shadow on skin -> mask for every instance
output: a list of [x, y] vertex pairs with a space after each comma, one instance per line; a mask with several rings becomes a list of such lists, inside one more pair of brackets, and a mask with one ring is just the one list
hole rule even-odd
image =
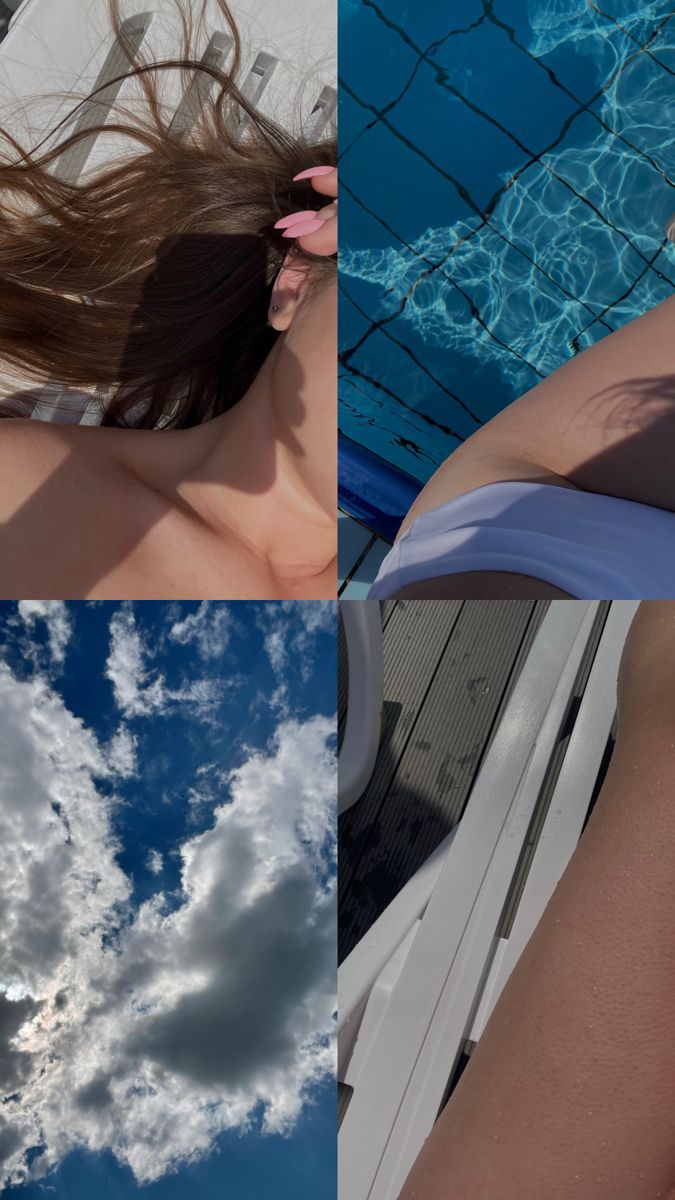
[[[573, 433], [571, 427], [580, 416], [597, 444], [613, 437], [614, 444], [579, 461], [567, 475], [555, 474], [555, 468], [536, 467], [547, 455], [545, 440], [540, 449], [535, 434], [531, 451], [526, 447], [527, 435], [520, 427], [510, 446], [512, 455], [526, 463], [531, 452], [533, 464], [519, 472], [517, 466], [507, 478], [511, 482], [542, 483], [636, 502], [675, 514], [675, 374], [633, 377], [591, 393], [571, 415], [571, 421], [560, 437], [579, 437], [580, 424]], [[429, 557], [427, 578], [401, 588], [396, 594], [400, 598], [442, 597], [446, 592], [453, 597], [497, 598], [529, 596], [527, 577], [489, 569], [454, 576], [446, 571], [434, 577], [431, 570], [434, 560]], [[506, 477], [496, 472], [490, 461], [481, 472], [479, 450], [473, 466], [469, 443], [460, 451], [459, 476], [452, 473], [452, 456], [448, 463], [447, 484], [451, 499]], [[531, 503], [515, 499], [508, 507], [508, 522], [516, 529], [521, 523], [518, 508], [529, 514]], [[491, 448], [496, 459], [509, 444], [495, 433]], [[463, 552], [470, 553], [477, 536], [469, 534], [462, 543]], [[468, 486], [456, 486], [468, 469]], [[552, 588], [550, 596], [566, 594]], [[550, 447], [550, 458], [555, 459], [555, 446]], [[521, 526], [526, 527], [530, 518], [526, 515]]]
[[[179, 484], [193, 482], [213, 484], [260, 496], [270, 491], [277, 479], [276, 446], [282, 442], [296, 457], [302, 450], [293, 430], [302, 424], [306, 411], [302, 393], [305, 374], [298, 360], [285, 349], [283, 416], [277, 427], [277, 441], [242, 448], [241, 456], [233, 458], [227, 476], [204, 464], [194, 469], [189, 460], [195, 457], [190, 431], [124, 430], [49, 423], [49, 434], [65, 457], [0, 529], [0, 560], [8, 564], [1, 588], [4, 597], [45, 596], [85, 597], [133, 554], [158, 524], [179, 508], [189, 513], [189, 507], [178, 493], [165, 495], [150, 485], [145, 489], [143, 465], [157, 452], [161, 462], [170, 452], [173, 473]], [[145, 346], [150, 363], [160, 352], [171, 326], [171, 305], [177, 295], [182, 312], [190, 293], [194, 299], [195, 327], [203, 326], [185, 352], [184, 361], [198, 360], [202, 345], [214, 344], [218, 327], [218, 284], [224, 287], [220, 263], [235, 256], [244, 271], [257, 273], [261, 298], [260, 313], [266, 316], [269, 293], [266, 249], [262, 239], [189, 236], [172, 239], [159, 252], [156, 269], [147, 280], [132, 323], [119, 374], [122, 384]], [[45, 571], [35, 566], [46, 553], [58, 559], [58, 577], [73, 581], [72, 590], [44, 585]], [[84, 462], [89, 446], [104, 458], [100, 481], [92, 479]], [[138, 491], [129, 484], [129, 505], [120, 504], [125, 470], [140, 477]], [[7, 403], [20, 410], [36, 398], [34, 389], [8, 397]], [[228, 369], [227, 360], [218, 365], [224, 377]], [[85, 521], [79, 520], [83, 504], [87, 507]], [[45, 424], [31, 421], [37, 433]], [[185, 337], [185, 318], [180, 321], [181, 334]], [[200, 590], [195, 578], [194, 595]], [[110, 463], [110, 479], [104, 469]], [[248, 244], [233, 247], [232, 241]]]
[[675, 374], [632, 378], [592, 394], [587, 402], [588, 415], [610, 434], [614, 430], [622, 430], [621, 442], [588, 458], [572, 473], [572, 482], [582, 489], [636, 501], [675, 512]]

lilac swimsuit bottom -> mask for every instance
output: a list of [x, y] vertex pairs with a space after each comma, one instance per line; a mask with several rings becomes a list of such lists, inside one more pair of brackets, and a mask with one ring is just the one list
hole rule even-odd
[[415, 519], [386, 556], [368, 598], [388, 599], [410, 584], [453, 574], [490, 571], [516, 573], [544, 581], [579, 599], [675, 599], [675, 513], [636, 502], [545, 484], [517, 482], [504, 482], [487, 485], [460, 496]]

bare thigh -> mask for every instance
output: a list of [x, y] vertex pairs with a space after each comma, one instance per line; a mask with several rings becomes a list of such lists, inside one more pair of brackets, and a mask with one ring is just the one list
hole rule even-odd
[[512, 479], [529, 479], [616, 496], [675, 511], [675, 296], [575, 357], [503, 411], [463, 445], [440, 468], [410, 511], [413, 517], [477, 486]]
[[602, 792], [578, 847], [497, 1006], [470, 1063], [420, 1155], [403, 1190], [401, 1200], [585, 1200], [666, 1200], [675, 1184], [675, 644], [675, 601], [642, 606], [626, 647], [619, 685], [619, 731], [614, 755]]

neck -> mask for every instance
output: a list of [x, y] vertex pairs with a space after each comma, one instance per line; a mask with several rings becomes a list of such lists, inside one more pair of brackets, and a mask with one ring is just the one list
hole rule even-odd
[[335, 388], [332, 397], [326, 394], [325, 370], [311, 354], [301, 358], [290, 335], [281, 335], [246, 395], [231, 411], [190, 432], [195, 457], [188, 475], [177, 487], [182, 497], [205, 523], [216, 531], [234, 534], [281, 576], [321, 573], [329, 567], [336, 555], [336, 498]]

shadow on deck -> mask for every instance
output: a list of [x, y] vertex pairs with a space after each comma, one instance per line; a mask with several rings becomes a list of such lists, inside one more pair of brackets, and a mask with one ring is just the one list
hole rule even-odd
[[[460, 819], [484, 757], [548, 606], [548, 601], [387, 601], [381, 606], [384, 660], [384, 714], [379, 753], [371, 780], [359, 801], [339, 819], [339, 962], [345, 958], [407, 881]], [[600, 605], [596, 626], [572, 699], [569, 719], [561, 730], [559, 747], [551, 763], [548, 791], [557, 774], [609, 606]], [[347, 665], [344, 638], [340, 622], [339, 671], [339, 718], [342, 731], [347, 703]]]

